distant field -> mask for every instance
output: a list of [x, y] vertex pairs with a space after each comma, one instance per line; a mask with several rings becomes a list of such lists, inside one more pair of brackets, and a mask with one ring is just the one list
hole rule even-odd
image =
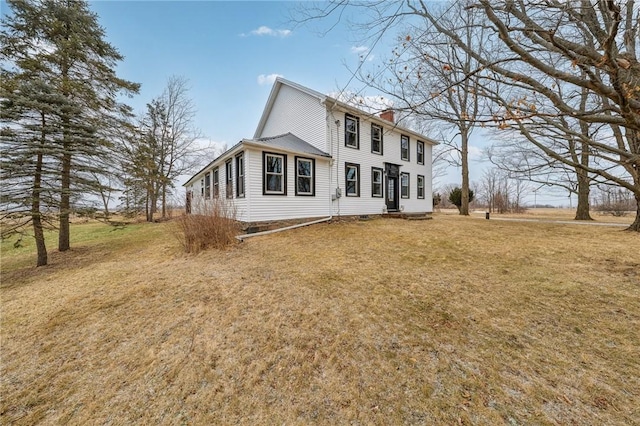
[[131, 225], [121, 231], [96, 223], [73, 225], [73, 251], [51, 254], [51, 266], [33, 269], [33, 243], [15, 250], [11, 241], [2, 241], [0, 412], [1, 424], [392, 424], [594, 424], [625, 425], [640, 424], [640, 236], [616, 228], [484, 220], [440, 213], [431, 222], [390, 219], [324, 224], [251, 239], [226, 251], [208, 251], [192, 257], [181, 253], [171, 223]]
[[[565, 208], [534, 208], [526, 210], [524, 213], [504, 213], [506, 214], [491, 213], [490, 217], [520, 218], [546, 220], [573, 220], [575, 216], [575, 209]], [[591, 218], [596, 222], [618, 223], [631, 224], [635, 217], [635, 212], [628, 212], [623, 216], [614, 216], [608, 213], [591, 211]], [[472, 211], [472, 215], [476, 216], [485, 215], [486, 209], [476, 209]], [[446, 214], [458, 214], [457, 209], [442, 209], [439, 213]]]

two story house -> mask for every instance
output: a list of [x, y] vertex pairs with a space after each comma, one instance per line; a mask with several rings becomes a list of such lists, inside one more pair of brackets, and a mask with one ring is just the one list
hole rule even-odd
[[188, 212], [205, 213], [221, 197], [234, 206], [237, 219], [244, 222], [255, 222], [336, 216], [373, 215], [395, 212], [420, 214], [432, 212], [432, 147], [437, 143], [424, 136], [394, 123], [394, 111], [388, 110], [379, 115], [372, 115], [338, 100], [279, 77], [275, 82], [253, 138], [242, 140], [215, 159], [186, 182]]

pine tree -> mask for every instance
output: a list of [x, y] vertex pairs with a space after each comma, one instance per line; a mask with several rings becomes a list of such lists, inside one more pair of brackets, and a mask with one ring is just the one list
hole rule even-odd
[[116, 77], [115, 66], [123, 58], [115, 48], [104, 40], [105, 34], [103, 28], [99, 26], [97, 15], [90, 11], [87, 2], [76, 0], [7, 0], [12, 12], [4, 21], [0, 39], [2, 43], [2, 57], [18, 80], [33, 81], [37, 69], [37, 76], [65, 100], [64, 105], [56, 111], [61, 131], [51, 148], [59, 162], [59, 191], [56, 206], [59, 210], [59, 251], [69, 250], [69, 219], [72, 195], [78, 193], [95, 192], [95, 179], [86, 178], [92, 172], [100, 172], [100, 164], [110, 153], [112, 147], [108, 140], [112, 125], [117, 125], [119, 115], [130, 113], [129, 108], [116, 100], [119, 93], [136, 94], [140, 85]]

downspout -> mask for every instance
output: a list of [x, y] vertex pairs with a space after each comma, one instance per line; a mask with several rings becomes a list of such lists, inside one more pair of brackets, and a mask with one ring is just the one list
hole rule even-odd
[[328, 217], [312, 221], [294, 225], [289, 226], [281, 228], [270, 230], [249, 234], [241, 235], [234, 237], [242, 243], [245, 239], [259, 236], [271, 234], [280, 232], [294, 229], [319, 223], [330, 221], [332, 219], [332, 215]]

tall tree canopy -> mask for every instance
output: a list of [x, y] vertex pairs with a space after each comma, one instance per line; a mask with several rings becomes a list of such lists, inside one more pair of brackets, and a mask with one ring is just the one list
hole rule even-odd
[[[42, 207], [41, 198], [47, 187], [47, 206], [57, 210], [59, 218], [59, 251], [69, 250], [69, 218], [72, 195], [96, 191], [96, 179], [90, 175], [100, 173], [111, 152], [110, 134], [120, 122], [120, 117], [130, 113], [130, 109], [118, 100], [118, 95], [138, 93], [139, 85], [120, 78], [115, 74], [115, 67], [123, 58], [115, 47], [106, 42], [103, 28], [99, 25], [97, 15], [90, 11], [87, 2], [76, 0], [8, 0], [10, 12], [3, 21], [0, 37], [2, 68], [2, 101], [8, 112], [2, 115], [3, 136], [3, 164], [20, 164], [5, 148], [12, 146], [19, 148], [24, 162], [29, 165], [19, 174], [3, 174], [3, 184], [22, 186], [21, 196], [7, 192], [2, 199], [4, 211], [26, 209], [33, 222], [38, 248], [45, 248], [41, 230], [37, 229]], [[39, 254], [38, 264], [46, 264], [46, 257]], [[26, 200], [24, 193], [32, 194]]]

